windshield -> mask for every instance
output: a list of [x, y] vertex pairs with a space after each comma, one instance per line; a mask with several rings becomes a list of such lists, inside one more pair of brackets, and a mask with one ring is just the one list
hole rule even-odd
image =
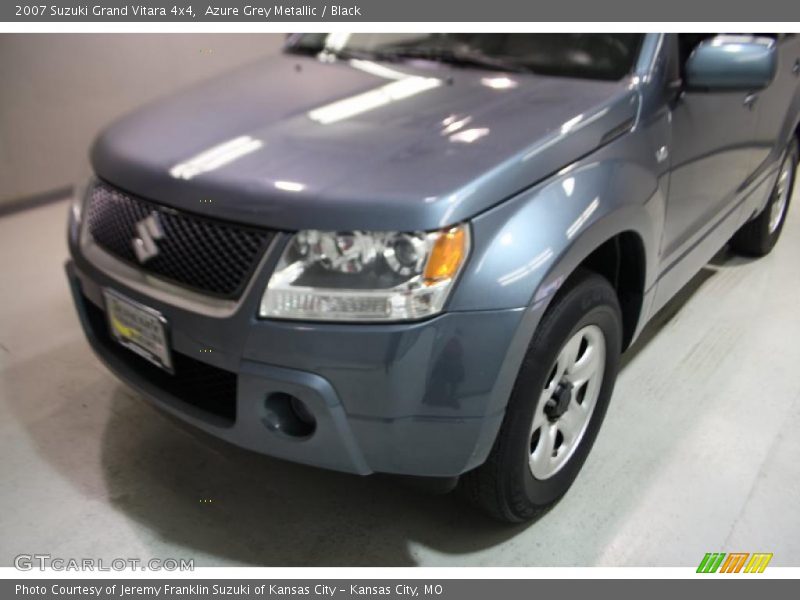
[[444, 62], [469, 68], [533, 72], [546, 75], [610, 80], [618, 80], [631, 72], [638, 53], [643, 34], [629, 33], [520, 34], [469, 33], [403, 34], [390, 34], [337, 33], [333, 34], [292, 34], [287, 43], [287, 52], [314, 54], [325, 52], [345, 58], [358, 58], [388, 61], [399, 61], [419, 59]]

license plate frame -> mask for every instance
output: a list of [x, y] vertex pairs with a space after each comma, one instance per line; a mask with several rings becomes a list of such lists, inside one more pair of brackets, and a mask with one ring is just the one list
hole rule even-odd
[[158, 367], [170, 373], [174, 373], [169, 338], [168, 323], [166, 318], [157, 310], [126, 297], [118, 292], [105, 288], [103, 292], [108, 326], [112, 338], [119, 344]]

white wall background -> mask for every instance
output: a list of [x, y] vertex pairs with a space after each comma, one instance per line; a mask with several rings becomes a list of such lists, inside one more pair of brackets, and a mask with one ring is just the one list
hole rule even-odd
[[80, 176], [89, 145], [97, 131], [112, 119], [149, 100], [196, 81], [279, 50], [285, 37], [280, 34], [1, 34], [0, 39], [0, 202], [37, 195], [70, 185]]

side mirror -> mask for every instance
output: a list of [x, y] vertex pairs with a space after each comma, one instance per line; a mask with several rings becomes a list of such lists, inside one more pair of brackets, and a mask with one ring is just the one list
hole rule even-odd
[[752, 91], [766, 87], [773, 79], [777, 65], [777, 54], [774, 40], [768, 37], [720, 35], [700, 43], [691, 54], [686, 64], [686, 87], [691, 90], [712, 91], [725, 91], [741, 90]]

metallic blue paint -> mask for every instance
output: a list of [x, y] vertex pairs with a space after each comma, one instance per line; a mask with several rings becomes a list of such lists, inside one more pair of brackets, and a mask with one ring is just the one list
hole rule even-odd
[[736, 90], [753, 91], [766, 87], [773, 79], [777, 65], [777, 54], [775, 50], [775, 41], [770, 38], [753, 38], [749, 36], [721, 36], [701, 42], [688, 59], [686, 70], [687, 85], [691, 88], [713, 90]]
[[[643, 271], [633, 335], [765, 201], [783, 147], [796, 129], [800, 110], [800, 86], [791, 68], [800, 55], [797, 38], [783, 38], [763, 50], [775, 60], [776, 73], [753, 106], [745, 104], [745, 92], [698, 90], [677, 87], [679, 37], [675, 34], [646, 34], [633, 74], [616, 83], [459, 68], [430, 63], [380, 65], [285, 56], [260, 61], [137, 111], [103, 131], [91, 151], [96, 174], [115, 185], [175, 208], [286, 230], [315, 229], [429, 230], [464, 221], [471, 225], [471, 254], [441, 315], [421, 322], [381, 324], [275, 322], [256, 320], [258, 302], [287, 235], [280, 235], [241, 303], [229, 316], [208, 317], [145, 293], [92, 263], [82, 251], [77, 224], [71, 221], [69, 276], [80, 312], [85, 301], [102, 306], [101, 288], [111, 287], [162, 312], [171, 325], [175, 350], [191, 355], [213, 346], [201, 359], [239, 374], [239, 420], [226, 428], [155, 389], [102, 350], [87, 327], [87, 335], [112, 369], [169, 413], [241, 446], [293, 460], [364, 474], [377, 471], [421, 475], [456, 475], [483, 463], [493, 443], [522, 358], [539, 321], [561, 285], [597, 248], [621, 234], [635, 240]], [[274, 390], [303, 397], [318, 420], [317, 432], [306, 441], [281, 439], [262, 425], [263, 401]], [[392, 101], [376, 97], [398, 80], [408, 94]], [[696, 55], [695, 65], [721, 64], [718, 53], [704, 48]], [[762, 73], [767, 56], [758, 55], [754, 70]]]

